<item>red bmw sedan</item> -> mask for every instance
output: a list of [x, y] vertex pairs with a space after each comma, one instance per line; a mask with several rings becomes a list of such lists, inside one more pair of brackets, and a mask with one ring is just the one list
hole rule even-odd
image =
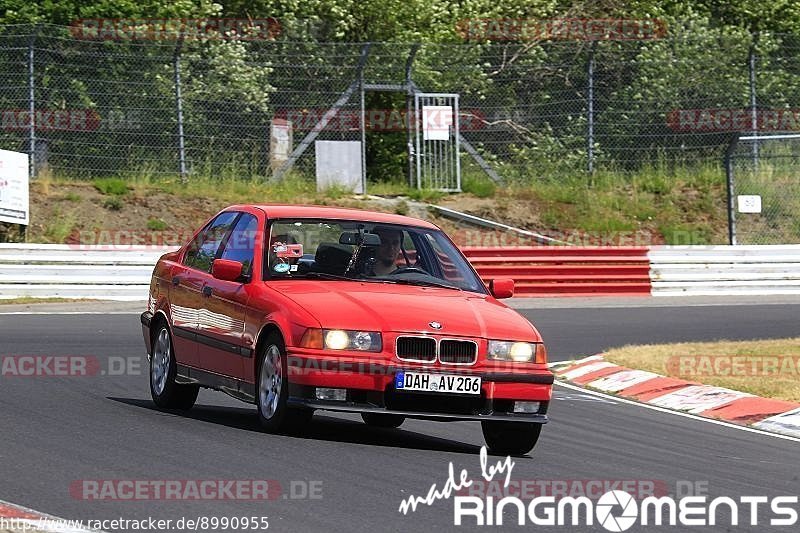
[[180, 250], [162, 256], [153, 271], [147, 311], [140, 316], [149, 362], [152, 401], [160, 408], [190, 409], [201, 387], [218, 390], [257, 406], [259, 421], [268, 432], [295, 429], [309, 420], [315, 410], [359, 412], [367, 425], [398, 428], [407, 417], [443, 421], [480, 420], [488, 447], [498, 453], [525, 454], [535, 447], [551, 399], [553, 375], [547, 368], [545, 346], [533, 324], [497, 300], [513, 296], [513, 279], [494, 279], [485, 284], [451, 240], [434, 224], [403, 216], [339, 208], [285, 205], [236, 205], [213, 216]]

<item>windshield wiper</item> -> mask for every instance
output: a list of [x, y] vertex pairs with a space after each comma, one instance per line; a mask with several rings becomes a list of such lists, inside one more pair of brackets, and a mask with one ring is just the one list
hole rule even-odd
[[374, 282], [375, 280], [363, 277], [351, 277], [321, 272], [316, 271], [313, 271], [305, 273], [305, 278], [312, 278], [330, 280], [360, 281]]
[[400, 284], [422, 286], [426, 286], [457, 290], [460, 291], [464, 291], [460, 287], [445, 283], [440, 283], [431, 281], [415, 279], [395, 278], [376, 278], [381, 281]]

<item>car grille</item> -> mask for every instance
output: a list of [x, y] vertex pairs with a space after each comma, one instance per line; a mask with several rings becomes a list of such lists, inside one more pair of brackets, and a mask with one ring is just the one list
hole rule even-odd
[[464, 364], [466, 365], [475, 363], [477, 359], [477, 344], [473, 341], [467, 341], [448, 339], [444, 339], [440, 341], [439, 357], [440, 361], [445, 364]]
[[396, 345], [396, 349], [397, 357], [401, 359], [433, 363], [436, 358], [436, 339], [429, 337], [411, 337], [403, 336], [397, 338]]

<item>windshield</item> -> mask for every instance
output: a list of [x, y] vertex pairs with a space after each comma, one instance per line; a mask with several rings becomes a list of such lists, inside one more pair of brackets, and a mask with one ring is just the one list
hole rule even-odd
[[417, 227], [354, 221], [305, 219], [301, 220], [275, 220], [270, 227], [266, 264], [269, 279], [299, 278], [369, 280], [373, 281], [436, 286], [482, 293], [486, 293], [484, 284], [474, 272], [462, 254], [441, 231]]

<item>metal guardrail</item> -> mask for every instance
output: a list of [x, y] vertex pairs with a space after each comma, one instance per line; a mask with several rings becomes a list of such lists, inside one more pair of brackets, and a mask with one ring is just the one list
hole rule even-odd
[[[639, 247], [573, 247], [550, 246], [518, 247], [466, 247], [462, 250], [483, 278], [508, 277], [515, 279], [517, 296], [694, 295], [755, 295], [800, 294], [800, 245], [779, 246]], [[159, 257], [174, 248], [132, 246], [123, 248], [30, 244], [0, 244], [0, 299], [27, 297], [93, 299], [133, 301], [146, 300], [152, 269]]]
[[648, 255], [651, 267], [650, 274], [653, 296], [691, 295], [695, 296], [718, 295], [761, 295], [800, 294], [800, 245], [739, 245], [735, 246], [682, 247], [678, 246], [652, 246]]
[[39, 244], [0, 244], [0, 300], [25, 297], [38, 298], [63, 298], [129, 301], [142, 301], [147, 299], [148, 289], [153, 268], [159, 257], [173, 248], [142, 246], [112, 247], [97, 247]]
[[461, 249], [485, 281], [495, 277], [509, 277], [515, 280], [515, 295], [528, 297], [543, 296], [645, 296], [650, 294], [650, 267], [647, 255], [648, 247], [624, 247], [535, 246], [531, 247], [466, 247]]

